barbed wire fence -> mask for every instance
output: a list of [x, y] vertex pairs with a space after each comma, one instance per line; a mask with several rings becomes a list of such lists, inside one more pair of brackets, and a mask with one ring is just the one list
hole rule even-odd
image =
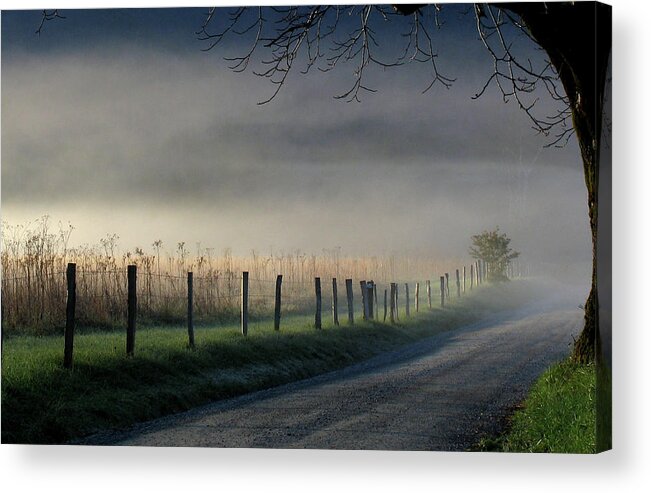
[[[409, 317], [411, 312], [446, 304], [451, 297], [459, 297], [485, 281], [489, 266], [476, 260], [468, 268], [464, 266], [433, 280], [391, 282], [385, 278], [361, 280], [314, 277], [308, 281], [303, 275], [297, 279], [278, 275], [276, 280], [249, 276], [246, 271], [240, 273], [209, 270], [197, 275], [190, 271], [183, 275], [147, 271], [138, 273], [136, 264], [127, 268], [77, 269], [76, 263], [69, 263], [66, 271], [51, 270], [38, 276], [26, 275], [2, 278], [2, 334], [19, 327], [35, 327], [34, 335], [65, 334], [65, 366], [71, 366], [75, 326], [121, 329], [127, 320], [127, 338], [133, 340], [137, 322], [144, 326], [166, 324], [188, 324], [189, 346], [194, 346], [194, 324], [216, 324], [241, 322], [243, 336], [247, 334], [249, 321], [274, 320], [274, 328], [280, 330], [282, 316], [314, 314], [314, 327], [321, 329], [323, 319], [331, 318], [333, 325], [353, 324], [358, 320], [370, 320], [395, 323], [402, 316]], [[528, 266], [515, 263], [508, 267], [507, 276], [514, 278], [528, 276]], [[132, 341], [129, 353], [133, 353]]]

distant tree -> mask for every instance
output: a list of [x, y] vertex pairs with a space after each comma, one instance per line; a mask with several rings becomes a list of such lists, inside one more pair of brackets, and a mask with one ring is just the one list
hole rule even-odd
[[519, 257], [520, 253], [515, 251], [509, 247], [511, 240], [503, 233], [499, 233], [499, 227], [491, 231], [485, 231], [478, 235], [472, 236], [472, 245], [469, 250], [470, 255], [474, 258], [480, 260], [486, 264], [488, 269], [488, 280], [503, 281], [508, 279], [506, 275], [506, 269], [512, 260]]

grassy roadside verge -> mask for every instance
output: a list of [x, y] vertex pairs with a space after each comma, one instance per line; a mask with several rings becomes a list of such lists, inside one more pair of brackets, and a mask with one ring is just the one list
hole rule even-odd
[[196, 332], [196, 350], [187, 349], [185, 328], [178, 327], [138, 328], [135, 358], [124, 357], [124, 335], [116, 333], [95, 333], [79, 335], [75, 340], [75, 365], [72, 371], [62, 370], [62, 337], [13, 337], [4, 342], [2, 358], [2, 443], [62, 443], [107, 429], [120, 428], [213, 401], [297, 380], [340, 368], [442, 331], [451, 330], [482, 319], [494, 312], [517, 307], [533, 299], [537, 290], [524, 280], [502, 285], [482, 287], [441, 309], [424, 310], [408, 319], [402, 312], [399, 324], [359, 323], [353, 327], [325, 325], [321, 332], [312, 328], [312, 316], [300, 316], [284, 319], [281, 332], [274, 332], [271, 321], [260, 321], [249, 326], [249, 336], [243, 339], [236, 325], [214, 328], [199, 328]]
[[527, 452], [546, 453], [594, 453], [596, 449], [596, 404], [595, 399], [596, 377], [594, 364], [582, 365], [566, 360], [549, 368], [534, 385], [521, 408], [515, 412], [510, 421], [509, 431], [497, 438], [484, 438], [475, 449], [479, 451]]

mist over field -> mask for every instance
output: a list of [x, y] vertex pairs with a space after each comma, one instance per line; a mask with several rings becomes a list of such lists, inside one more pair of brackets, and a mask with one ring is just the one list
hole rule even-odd
[[[478, 40], [452, 35], [441, 42], [467, 54], [473, 65], [452, 57], [445, 66], [457, 79], [450, 91], [439, 87], [421, 95], [429, 74], [425, 66], [373, 73], [369, 84], [379, 91], [364, 96], [361, 103], [345, 103], [331, 98], [350, 83], [350, 67], [327, 74], [295, 75], [272, 103], [260, 106], [255, 103], [269, 96], [269, 84], [252, 75], [231, 73], [216, 52], [200, 53], [198, 45], [163, 43], [126, 35], [118, 24], [112, 37], [101, 31], [86, 44], [58, 38], [56, 30], [49, 39], [61, 49], [47, 49], [16, 33], [15, 24], [29, 26], [19, 13], [3, 15], [2, 108], [2, 219], [10, 224], [23, 224], [48, 213], [53, 223], [73, 224], [72, 244], [96, 243], [107, 234], [116, 233], [122, 250], [150, 247], [159, 238], [172, 251], [178, 242], [221, 250], [230, 247], [236, 254], [303, 251], [318, 254], [338, 246], [349, 255], [419, 254], [455, 258], [467, 256], [470, 235], [498, 226], [513, 239], [512, 245], [528, 261], [551, 273], [566, 273], [588, 282], [591, 256], [585, 189], [579, 152], [573, 138], [564, 149], [542, 147], [549, 141], [533, 132], [525, 115], [513, 104], [504, 104], [493, 89], [478, 100], [471, 100], [491, 71]], [[81, 29], [73, 20], [56, 28]]]

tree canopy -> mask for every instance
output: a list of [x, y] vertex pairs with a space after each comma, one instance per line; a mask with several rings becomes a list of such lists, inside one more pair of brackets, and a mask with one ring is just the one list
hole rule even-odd
[[482, 261], [487, 265], [488, 273], [489, 280], [506, 280], [506, 270], [511, 261], [519, 257], [520, 253], [514, 250], [509, 246], [511, 241], [506, 234], [500, 232], [498, 227], [493, 230], [485, 231], [480, 234], [472, 236], [472, 245], [469, 249], [470, 255], [474, 258]]

